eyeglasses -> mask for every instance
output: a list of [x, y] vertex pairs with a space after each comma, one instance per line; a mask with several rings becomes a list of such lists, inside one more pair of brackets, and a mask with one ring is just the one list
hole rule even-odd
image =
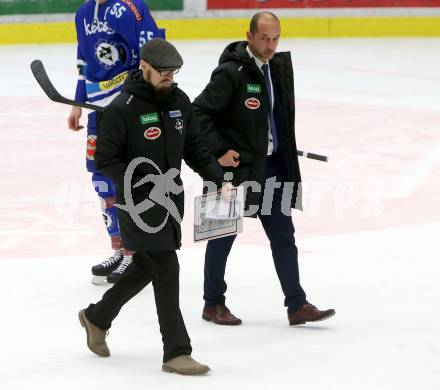
[[174, 76], [176, 74], [180, 71], [180, 68], [168, 69], [161, 69], [151, 65], [160, 75], [162, 77], [170, 76]]

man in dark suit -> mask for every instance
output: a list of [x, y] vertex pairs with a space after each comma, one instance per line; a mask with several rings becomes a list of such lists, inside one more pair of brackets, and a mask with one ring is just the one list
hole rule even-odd
[[[227, 46], [220, 58], [218, 67], [213, 71], [210, 82], [193, 103], [194, 111], [200, 122], [206, 144], [226, 172], [232, 173], [234, 185], [244, 184], [246, 191], [246, 215], [259, 218], [270, 242], [275, 267], [284, 294], [290, 326], [327, 319], [336, 313], [333, 309], [321, 311], [309, 303], [299, 281], [298, 256], [290, 207], [301, 207], [299, 184], [301, 180], [295, 137], [294, 120], [295, 116], [293, 72], [290, 52], [276, 53], [280, 35], [280, 23], [276, 15], [269, 12], [258, 12], [252, 19], [246, 41], [232, 43]], [[208, 241], [205, 257], [204, 301], [203, 319], [223, 325], [238, 325], [242, 321], [233, 315], [225, 305], [225, 294], [227, 286], [224, 277], [227, 258], [236, 236], [230, 236]]]

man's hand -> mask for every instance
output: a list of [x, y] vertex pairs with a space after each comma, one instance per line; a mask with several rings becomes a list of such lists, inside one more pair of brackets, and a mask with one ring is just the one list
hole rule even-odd
[[231, 192], [234, 188], [234, 187], [231, 182], [227, 182], [223, 183], [221, 190], [220, 189], [223, 199], [227, 202], [229, 202], [229, 200]]
[[82, 110], [80, 107], [74, 106], [72, 109], [70, 114], [68, 118], [68, 126], [70, 130], [77, 131], [83, 129], [84, 127], [79, 124], [79, 120], [82, 114]]
[[218, 162], [221, 166], [226, 167], [231, 167], [235, 168], [238, 167], [240, 162], [239, 160], [240, 154], [234, 150], [228, 150], [228, 152], [226, 153], [218, 159]]

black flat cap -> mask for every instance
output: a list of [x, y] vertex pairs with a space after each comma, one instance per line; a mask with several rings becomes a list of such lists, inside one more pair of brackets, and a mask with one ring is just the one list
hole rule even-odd
[[169, 42], [163, 39], [159, 38], [153, 38], [143, 45], [141, 49], [141, 59], [147, 62], [153, 66], [159, 69], [174, 69], [182, 67], [183, 63], [183, 59], [182, 58], [175, 47]]

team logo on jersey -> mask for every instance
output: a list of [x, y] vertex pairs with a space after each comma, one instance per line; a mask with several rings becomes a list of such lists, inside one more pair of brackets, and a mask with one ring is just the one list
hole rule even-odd
[[86, 158], [89, 160], [94, 160], [94, 157], [96, 150], [97, 136], [95, 135], [88, 135], [87, 140]]
[[261, 85], [259, 84], [247, 84], [247, 92], [250, 93], [261, 93]]
[[144, 133], [144, 137], [148, 140], [154, 140], [160, 137], [161, 133], [161, 129], [157, 127], [149, 127]]
[[151, 113], [142, 115], [140, 116], [140, 120], [142, 125], [159, 122], [159, 117], [157, 112], [153, 113]]
[[249, 98], [245, 101], [245, 105], [248, 109], [255, 110], [259, 108], [261, 104], [259, 100], [256, 98]]
[[106, 225], [107, 230], [110, 230], [114, 225], [114, 221], [111, 215], [108, 213], [104, 211], [103, 211], [102, 215], [104, 220], [105, 225]]
[[171, 118], [183, 117], [182, 116], [182, 114], [180, 110], [176, 110], [172, 111], [169, 111], [169, 114]]
[[181, 135], [183, 130], [184, 124], [183, 120], [179, 119], [177, 119], [176, 122], [175, 129], [179, 131], [179, 132]]
[[119, 59], [119, 54], [117, 48], [112, 44], [108, 42], [103, 41], [99, 41], [96, 47], [96, 57], [101, 64], [106, 68], [110, 68], [110, 67], [114, 66]]

